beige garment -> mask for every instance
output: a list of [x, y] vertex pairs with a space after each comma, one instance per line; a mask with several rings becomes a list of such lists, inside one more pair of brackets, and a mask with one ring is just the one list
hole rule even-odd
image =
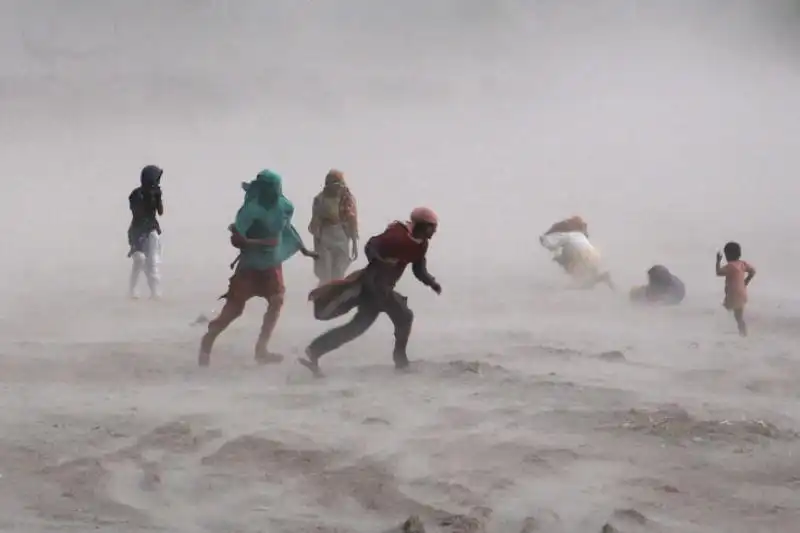
[[545, 235], [549, 235], [555, 233], [559, 233], [580, 232], [584, 234], [588, 234], [588, 225], [581, 216], [573, 216], [569, 218], [555, 223], [548, 229]]
[[318, 215], [321, 225], [325, 226], [330, 225], [338, 225], [340, 222], [340, 214], [341, 194], [330, 196], [323, 194], [319, 196], [319, 208]]

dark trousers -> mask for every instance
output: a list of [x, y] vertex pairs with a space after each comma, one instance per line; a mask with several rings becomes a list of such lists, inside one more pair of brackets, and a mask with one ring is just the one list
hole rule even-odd
[[327, 353], [337, 349], [343, 345], [355, 339], [367, 331], [381, 313], [386, 313], [394, 325], [395, 345], [394, 343], [393, 357], [395, 364], [399, 366], [407, 366], [408, 360], [406, 352], [413, 322], [413, 313], [407, 304], [407, 298], [395, 291], [379, 296], [369, 290], [365, 290], [360, 297], [356, 314], [349, 322], [324, 333], [312, 341], [307, 350], [309, 357], [317, 360]]

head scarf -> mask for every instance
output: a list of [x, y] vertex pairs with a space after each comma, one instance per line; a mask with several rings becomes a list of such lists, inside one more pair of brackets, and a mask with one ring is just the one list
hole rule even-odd
[[544, 233], [547, 235], [554, 233], [580, 232], [588, 237], [588, 225], [582, 217], [578, 216], [574, 216], [555, 223]]
[[340, 170], [332, 169], [326, 175], [324, 188], [315, 198], [312, 210], [312, 219], [308, 228], [310, 233], [318, 235], [322, 222], [321, 209], [322, 205], [320, 201], [324, 198], [332, 199], [338, 197], [339, 201], [338, 213], [339, 221], [343, 226], [348, 237], [358, 239], [358, 212], [355, 197], [347, 186], [344, 175]]
[[153, 165], [148, 165], [142, 169], [140, 176], [140, 183], [143, 188], [154, 188], [160, 186], [160, 182], [163, 172], [163, 170], [157, 166]]
[[653, 265], [647, 272], [648, 277], [651, 285], [663, 287], [672, 284], [672, 275], [666, 267], [662, 265]]
[[273, 256], [273, 264], [277, 265], [285, 261], [303, 248], [302, 240], [291, 222], [294, 211], [294, 207], [291, 201], [282, 194], [282, 177], [270, 170], [262, 170], [255, 179], [248, 183], [242, 183], [242, 187], [245, 192], [244, 203], [237, 214], [236, 225], [241, 231], [240, 226], [246, 226], [257, 220], [265, 226], [271, 235], [278, 237], [278, 244], [271, 249]]
[[344, 174], [340, 171], [332, 168], [325, 177], [324, 188], [323, 192], [331, 194], [341, 194], [346, 192], [346, 184]]

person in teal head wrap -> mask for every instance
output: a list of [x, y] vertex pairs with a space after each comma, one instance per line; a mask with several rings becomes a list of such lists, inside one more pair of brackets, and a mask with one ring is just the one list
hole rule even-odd
[[291, 221], [295, 207], [282, 193], [282, 178], [271, 170], [263, 170], [250, 183], [241, 183], [245, 193], [244, 203], [237, 213], [235, 222], [229, 226], [232, 245], [240, 250], [240, 254], [231, 266], [236, 268], [229, 281], [228, 292], [222, 296], [226, 301], [218, 317], [209, 322], [207, 332], [202, 339], [198, 360], [199, 366], [208, 366], [213, 345], [216, 339], [244, 310], [247, 301], [253, 297], [265, 298], [268, 304], [255, 350], [255, 359], [259, 364], [276, 363], [283, 361], [283, 356], [269, 351], [268, 344], [279, 318], [284, 299], [285, 289], [281, 264], [299, 252], [308, 257], [317, 258], [316, 254], [307, 249]]

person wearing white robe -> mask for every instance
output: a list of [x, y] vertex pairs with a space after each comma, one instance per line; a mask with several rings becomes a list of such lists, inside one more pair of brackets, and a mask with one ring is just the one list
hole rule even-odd
[[540, 237], [540, 243], [554, 254], [553, 260], [558, 263], [582, 288], [590, 288], [599, 283], [604, 283], [613, 289], [614, 287], [609, 274], [603, 270], [601, 256], [598, 250], [592, 245], [584, 231], [556, 231], [547, 233]]

